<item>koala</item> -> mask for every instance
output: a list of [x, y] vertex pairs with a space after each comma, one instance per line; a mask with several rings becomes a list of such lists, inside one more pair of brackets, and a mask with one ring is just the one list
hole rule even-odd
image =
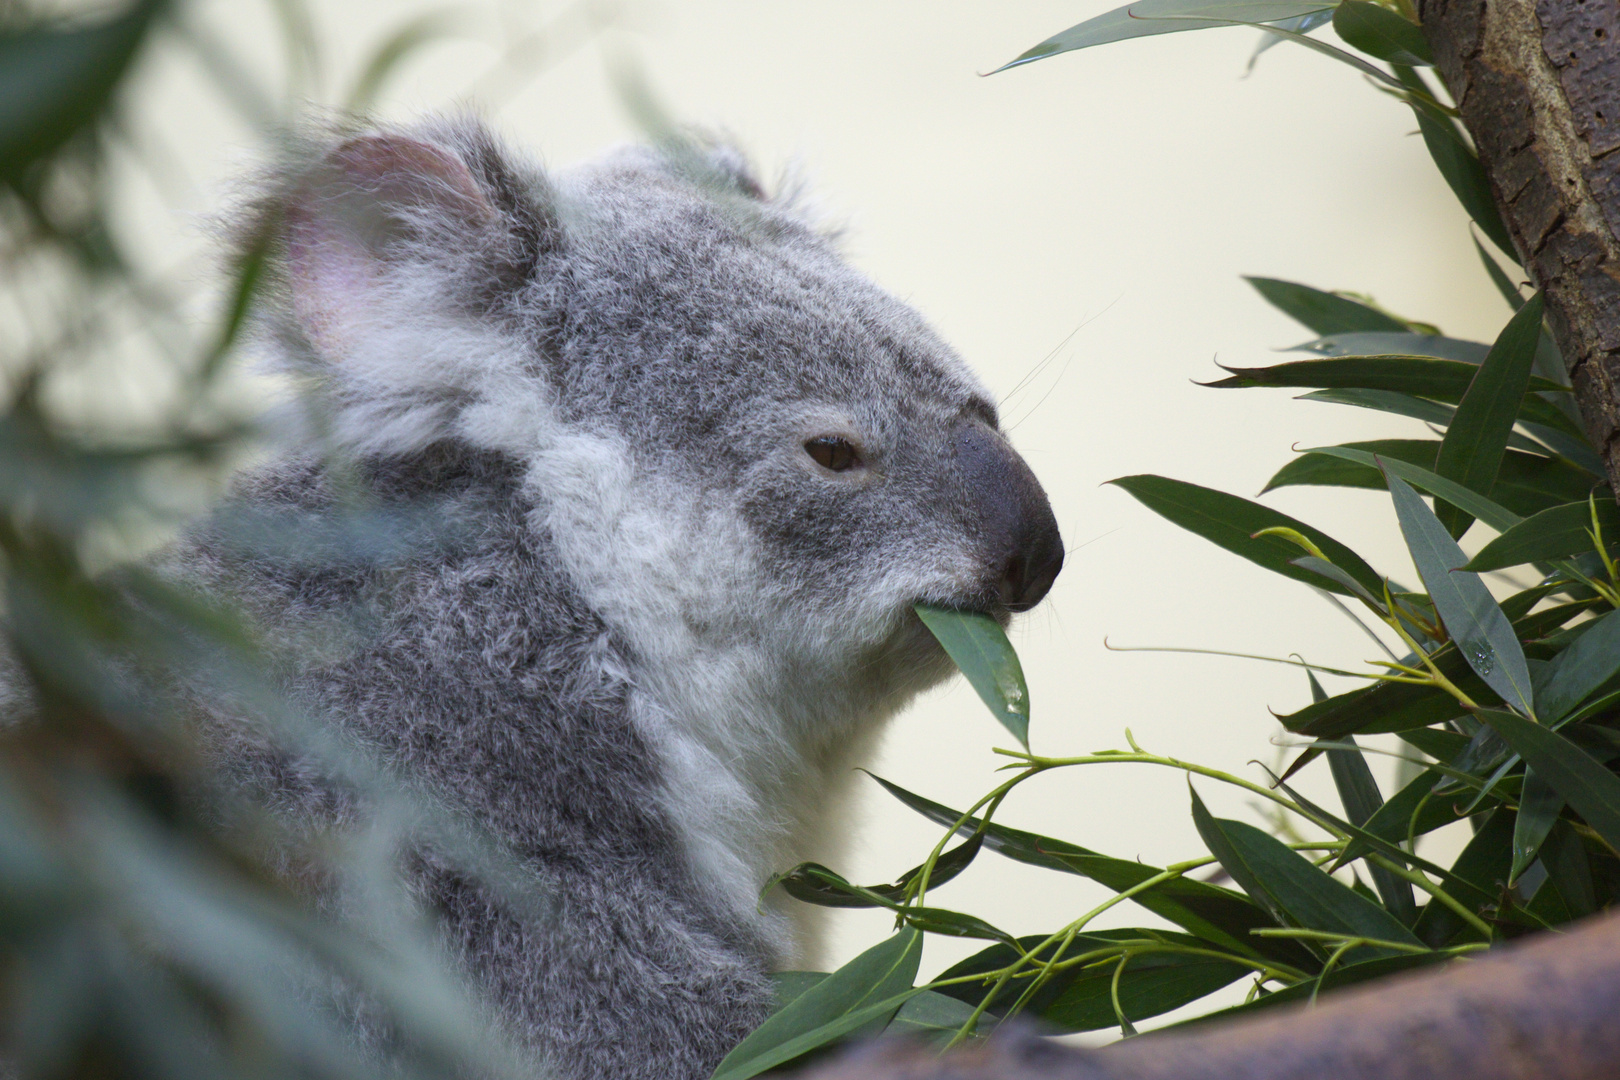
[[[794, 200], [768, 197], [735, 151], [715, 143], [626, 150], [553, 174], [509, 152], [475, 120], [333, 135], [281, 175], [258, 220], [272, 231], [275, 267], [263, 334], [279, 363], [319, 383], [324, 437], [343, 457], [294, 447], [239, 476], [225, 505], [178, 541], [165, 565], [182, 580], [239, 604], [275, 639], [293, 642], [312, 625], [358, 626], [345, 642], [282, 665], [287, 691], [478, 822], [511, 850], [549, 906], [543, 921], [511, 911], [477, 882], [422, 857], [409, 868], [452, 953], [520, 1045], [561, 1080], [701, 1080], [771, 1008], [770, 971], [815, 959], [814, 922], [760, 891], [773, 871], [835, 851], [853, 771], [891, 716], [954, 668], [912, 610], [920, 602], [989, 613], [1003, 623], [1043, 599], [1063, 564], [1063, 542], [1042, 487], [999, 429], [995, 403], [921, 316], [856, 273]], [[242, 548], [226, 523], [243, 513], [330, 514], [357, 489], [377, 508], [426, 507], [446, 528], [385, 555], [356, 552], [328, 564]], [[330, 813], [331, 797], [300, 768], [226, 739], [216, 756], [235, 781], [290, 814]]]

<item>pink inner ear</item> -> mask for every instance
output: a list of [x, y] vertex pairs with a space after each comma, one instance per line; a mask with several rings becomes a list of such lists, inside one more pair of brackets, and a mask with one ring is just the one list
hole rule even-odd
[[464, 162], [452, 153], [428, 143], [398, 136], [364, 136], [346, 142], [329, 156], [326, 164], [353, 190], [372, 194], [381, 204], [402, 204], [433, 205], [460, 216], [467, 225], [481, 225], [494, 216], [494, 211]]
[[471, 230], [483, 226], [496, 214], [464, 162], [452, 153], [419, 140], [388, 135], [355, 138], [336, 148], [293, 195], [286, 208], [287, 252], [294, 313], [314, 345], [334, 357], [347, 351], [362, 320], [375, 314], [370, 305], [387, 269], [375, 224], [399, 217], [408, 208], [436, 210]]

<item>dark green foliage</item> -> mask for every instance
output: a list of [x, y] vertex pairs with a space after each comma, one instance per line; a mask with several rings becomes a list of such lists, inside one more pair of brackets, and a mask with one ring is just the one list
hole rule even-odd
[[[251, 242], [222, 293], [216, 320], [200, 319], [142, 279], [114, 237], [106, 155], [118, 122], [130, 74], [155, 44], [178, 47], [168, 3], [138, 0], [68, 23], [10, 3], [0, 23], [0, 256], [13, 311], [45, 290], [67, 324], [9, 334], [8, 393], [0, 408], [0, 604], [4, 737], [0, 739], [0, 996], [7, 1005], [0, 1050], [7, 1076], [338, 1078], [528, 1074], [443, 961], [406, 891], [388, 870], [401, 829], [429, 838], [452, 862], [522, 906], [536, 899], [513, 887], [512, 863], [469, 823], [451, 817], [271, 688], [267, 649], [244, 614], [180, 591], [107, 538], [172, 530], [177, 510], [153, 495], [202, 497], [256, 434], [221, 389], [220, 376], [261, 286], [266, 252]], [[206, 766], [182, 700], [129, 677], [145, 667], [184, 670], [239, 702], [245, 719], [344, 783], [379, 812], [375, 835], [304, 835], [223, 788]], [[111, 358], [128, 369], [157, 364], [174, 390], [157, 418], [112, 428], [53, 410], [55, 381]], [[356, 506], [329, 522], [332, 536], [292, 535], [287, 523], [241, 522], [244, 543], [364, 546], [392, 543], [401, 525]], [[351, 1023], [320, 1002], [341, 985], [398, 1034], [398, 1061], [388, 1066], [356, 1044]], [[316, 911], [306, 886], [314, 878], [354, 886], [345, 917]], [[160, 343], [151, 357], [128, 342], [146, 336]], [[290, 118], [266, 118], [266, 135]]]
[[[1575, 419], [1562, 363], [1543, 327], [1541, 297], [1521, 298], [1510, 272], [1481, 250], [1495, 286], [1514, 312], [1493, 344], [1455, 340], [1357, 297], [1270, 278], [1248, 278], [1267, 300], [1319, 336], [1299, 348], [1315, 358], [1235, 370], [1213, 387], [1304, 387], [1307, 399], [1415, 417], [1439, 436], [1311, 448], [1275, 474], [1265, 490], [1292, 485], [1384, 489], [1425, 591], [1406, 592], [1332, 537], [1249, 499], [1162, 476], [1132, 475], [1114, 482], [1159, 516], [1267, 570], [1336, 594], [1388, 631], [1392, 660], [1362, 673], [1372, 685], [1329, 697], [1308, 669], [1312, 703], [1280, 719], [1287, 731], [1312, 739], [1282, 777], [1327, 760], [1344, 816], [1309, 802], [1281, 780], [1265, 786], [1137, 746], [1062, 759], [1007, 751], [1013, 776], [962, 813], [880, 780], [888, 792], [965, 842], [908, 872], [895, 887], [838, 885], [821, 903], [878, 894], [903, 925], [922, 926], [937, 910], [923, 905], [925, 890], [961, 870], [971, 845], [1043, 869], [1086, 876], [1180, 930], [1095, 930], [1089, 924], [1110, 902], [1047, 934], [999, 942], [922, 984], [976, 1009], [958, 1039], [1020, 1013], [1065, 1032], [1116, 1024], [1122, 1030], [1252, 973], [1251, 1001], [1204, 1019], [1251, 1013], [1456, 957], [1610, 907], [1620, 896], [1620, 579], [1613, 557], [1620, 521], [1598, 454]], [[1435, 163], [1481, 231], [1508, 255], [1512, 249], [1467, 136], [1418, 70], [1432, 59], [1406, 8], [1350, 0], [1313, 11], [1251, 0], [1161, 0], [1120, 9], [1071, 28], [1028, 51], [1008, 67], [1124, 38], [1245, 23], [1353, 65], [1412, 107]], [[992, 821], [1004, 797], [1025, 779], [1061, 768], [1135, 765], [1182, 770], [1191, 778], [1240, 786], [1271, 804], [1274, 830], [1212, 816], [1194, 791], [1191, 815], [1210, 854], [1160, 869]], [[1399, 732], [1412, 764], [1399, 790], [1385, 800], [1356, 736]], [[1448, 867], [1417, 852], [1429, 832], [1466, 819], [1475, 833]], [[1538, 581], [1499, 599], [1478, 573], [1526, 566]], [[1340, 38], [1369, 60], [1305, 37], [1328, 9]], [[1476, 519], [1497, 533], [1470, 562], [1456, 542]], [[1239, 892], [1186, 876], [1217, 861]], [[936, 613], [929, 625], [947, 641], [949, 613]], [[795, 884], [825, 872], [803, 866], [784, 879]]]

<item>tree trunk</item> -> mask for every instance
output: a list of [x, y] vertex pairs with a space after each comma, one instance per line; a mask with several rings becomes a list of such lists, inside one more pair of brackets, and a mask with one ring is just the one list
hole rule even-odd
[[1620, 5], [1613, 0], [1419, 0], [1420, 17], [1439, 70], [1473, 137], [1498, 206], [1532, 282], [1545, 291], [1550, 327], [1566, 361], [1588, 433], [1604, 458], [1612, 490], [1620, 494]]

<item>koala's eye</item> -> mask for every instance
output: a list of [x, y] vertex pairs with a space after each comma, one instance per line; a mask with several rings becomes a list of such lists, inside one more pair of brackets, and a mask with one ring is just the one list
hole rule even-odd
[[804, 448], [811, 458], [823, 467], [835, 472], [843, 472], [862, 464], [861, 457], [853, 444], [844, 438], [836, 436], [819, 436], [809, 440], [804, 444]]

